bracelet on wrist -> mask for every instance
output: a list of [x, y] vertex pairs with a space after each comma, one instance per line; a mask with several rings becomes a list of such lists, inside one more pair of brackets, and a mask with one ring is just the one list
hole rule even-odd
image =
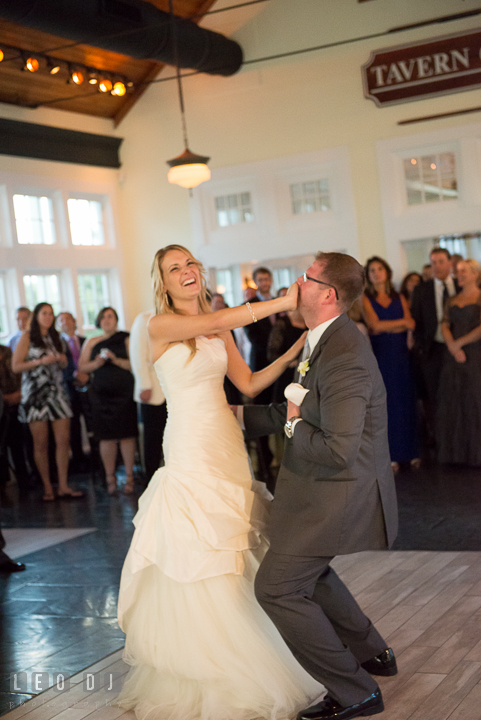
[[246, 302], [246, 307], [251, 315], [252, 319], [253, 323], [257, 322], [257, 319], [251, 306], [250, 302]]

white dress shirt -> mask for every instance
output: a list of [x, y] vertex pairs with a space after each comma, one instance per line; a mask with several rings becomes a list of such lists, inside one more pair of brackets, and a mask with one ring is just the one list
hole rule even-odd
[[[310, 350], [309, 355], [304, 359], [308, 359], [312, 353], [314, 349], [319, 342], [326, 329], [340, 316], [338, 315], [324, 322], [317, 326], [313, 329], [308, 331], [307, 340]], [[302, 418], [297, 418], [292, 424], [292, 433], [294, 433], [295, 427], [298, 423], [302, 421]]]
[[443, 294], [444, 296], [444, 283], [446, 285], [449, 297], [456, 295], [456, 288], [452, 277], [448, 276], [445, 281], [435, 278], [434, 279], [436, 309], [438, 324], [434, 339], [436, 342], [445, 343], [445, 341], [441, 331], [441, 323], [444, 313]]

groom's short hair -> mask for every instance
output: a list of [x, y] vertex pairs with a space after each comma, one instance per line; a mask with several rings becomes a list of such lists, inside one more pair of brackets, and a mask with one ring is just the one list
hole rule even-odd
[[316, 254], [316, 261], [322, 265], [322, 276], [323, 280], [336, 288], [339, 296], [339, 304], [344, 312], [348, 312], [356, 299], [362, 294], [365, 284], [365, 275], [364, 268], [356, 259], [349, 255], [342, 253], [321, 251]]

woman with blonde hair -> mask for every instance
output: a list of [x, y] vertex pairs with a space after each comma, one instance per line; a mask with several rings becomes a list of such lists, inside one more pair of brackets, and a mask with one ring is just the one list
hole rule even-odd
[[253, 720], [257, 718], [284, 720], [321, 694], [323, 688], [302, 669], [254, 598], [253, 579], [267, 548], [265, 536], [270, 496], [263, 484], [253, 479], [240, 426], [226, 402], [223, 386], [225, 373], [241, 392], [252, 397], [274, 382], [299, 354], [305, 338], [266, 368], [253, 374], [238, 352], [230, 331], [278, 312], [294, 309], [297, 304], [297, 285], [292, 285], [287, 296], [263, 302], [210, 312], [202, 266], [184, 246], [171, 245], [157, 252], [152, 266], [157, 314], [149, 322], [153, 363], [167, 400], [168, 420], [164, 438], [165, 466], [157, 471], [141, 498], [134, 522], [136, 530], [123, 568], [119, 598], [119, 623], [126, 633], [125, 660], [132, 666], [119, 700], [125, 708], [134, 707], [138, 720]]
[[481, 466], [481, 444], [479, 436], [479, 429], [481, 425], [481, 292], [478, 286], [481, 268], [480, 263], [473, 259], [459, 261], [457, 265], [457, 279], [462, 291], [447, 301], [441, 328], [447, 349], [441, 374], [436, 423], [436, 434], [439, 462], [448, 463]]

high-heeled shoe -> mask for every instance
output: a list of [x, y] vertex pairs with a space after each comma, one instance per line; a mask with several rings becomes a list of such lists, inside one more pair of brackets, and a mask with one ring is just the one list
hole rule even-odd
[[126, 482], [124, 488], [124, 494], [129, 495], [133, 494], [135, 492], [134, 481], [134, 476], [132, 475], [127, 475], [126, 480]]
[[115, 494], [117, 490], [117, 480], [116, 476], [114, 473], [106, 475], [107, 491], [110, 496], [111, 496]]

